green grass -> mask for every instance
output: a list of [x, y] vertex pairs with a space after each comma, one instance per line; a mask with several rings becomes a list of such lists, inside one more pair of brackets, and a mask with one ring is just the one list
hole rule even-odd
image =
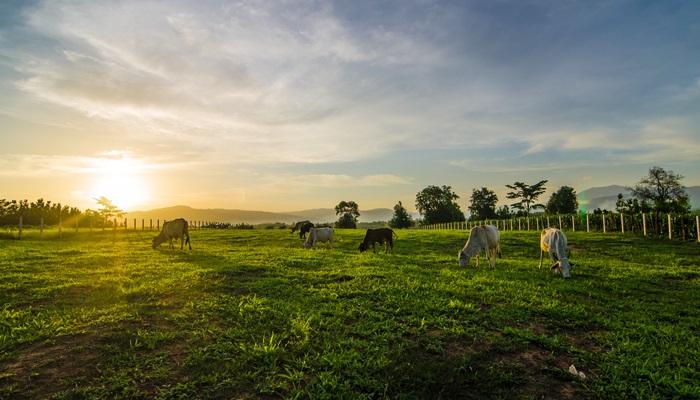
[[[22, 241], [0, 240], [0, 399], [91, 399], [95, 398], [224, 399], [359, 399], [463, 399], [618, 398], [677, 399], [700, 398], [700, 340], [700, 248], [699, 244], [612, 234], [568, 233], [574, 263], [569, 281], [545, 269], [539, 270], [538, 232], [502, 232], [503, 256], [494, 269], [458, 266], [457, 253], [468, 239], [465, 231], [399, 231], [394, 255], [357, 252], [365, 230], [336, 230], [336, 249], [304, 250], [298, 237], [285, 230], [192, 230], [193, 252], [149, 247], [155, 232], [63, 232], [61, 237], [46, 231], [43, 239], [28, 229]], [[588, 378], [581, 379], [567, 372], [572, 364]]]

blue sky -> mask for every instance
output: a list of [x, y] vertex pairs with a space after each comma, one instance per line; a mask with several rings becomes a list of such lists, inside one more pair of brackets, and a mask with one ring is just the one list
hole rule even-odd
[[0, 6], [0, 176], [1, 198], [35, 200], [39, 197], [84, 209], [97, 206], [93, 198], [103, 195], [128, 211], [183, 204], [194, 207], [284, 211], [332, 207], [344, 200], [357, 202], [361, 209], [392, 208], [399, 200], [413, 212], [416, 193], [430, 185], [449, 185], [460, 197], [459, 204], [466, 212], [472, 190], [488, 186], [507, 205], [505, 184], [549, 180], [543, 202], [563, 184], [578, 190], [614, 184], [633, 185], [655, 165], [685, 175], [684, 185], [700, 185], [700, 3], [695, 1], [337, 1], [71, 1], [4, 1]]

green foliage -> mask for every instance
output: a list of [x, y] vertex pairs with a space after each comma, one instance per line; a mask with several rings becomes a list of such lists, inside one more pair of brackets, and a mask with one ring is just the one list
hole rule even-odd
[[341, 228], [346, 228], [355, 229], [357, 226], [357, 221], [360, 215], [359, 210], [359, 206], [353, 201], [348, 202], [342, 201], [335, 207], [336, 215], [340, 215], [340, 217], [336, 224], [336, 227]]
[[545, 212], [548, 214], [573, 214], [577, 213], [579, 205], [576, 192], [573, 188], [566, 186], [562, 186], [560, 189], [552, 194], [545, 208]]
[[616, 205], [616, 211], [619, 213], [634, 214], [647, 213], [651, 211], [651, 208], [646, 201], [640, 202], [637, 198], [629, 199], [625, 200], [623, 195], [619, 193], [617, 198]]
[[[155, 232], [130, 231], [65, 233], [46, 232], [43, 240], [33, 231], [20, 241], [0, 241], [0, 398], [24, 399], [121, 398], [437, 398], [493, 398], [516, 399], [549, 398], [699, 398], [697, 367], [700, 351], [697, 329], [700, 311], [700, 268], [697, 244], [626, 235], [567, 232], [572, 249], [572, 278], [565, 281], [547, 269], [537, 270], [539, 231], [501, 231], [503, 255], [495, 269], [459, 268], [456, 256], [469, 232], [405, 230], [396, 241], [396, 254], [389, 256], [356, 252], [364, 231], [337, 229], [335, 250], [305, 251], [298, 238], [284, 230], [190, 230], [195, 251], [151, 250], [150, 241]], [[588, 376], [585, 381], [568, 373], [571, 364]]]
[[443, 186], [441, 187], [433, 186], [429, 186], [416, 194], [416, 208], [423, 217], [423, 223], [427, 225], [439, 223], [452, 222], [461, 222], [467, 220], [456, 201], [460, 197], [453, 192], [451, 186]]
[[540, 195], [544, 193], [546, 189], [543, 185], [547, 183], [547, 180], [543, 180], [531, 186], [521, 182], [516, 182], [512, 185], [507, 185], [505, 186], [513, 191], [507, 193], [506, 197], [509, 199], [520, 199], [520, 201], [513, 204], [510, 206], [521, 211], [524, 216], [529, 216], [532, 209], [544, 208], [543, 204], [535, 203]]
[[87, 219], [83, 217], [89, 217], [89, 214], [83, 214], [79, 209], [67, 206], [63, 206], [59, 203], [53, 203], [40, 198], [35, 202], [30, 202], [26, 199], [18, 201], [12, 200], [0, 199], [0, 226], [7, 225], [16, 225], [21, 215], [24, 225], [40, 225], [42, 218], [45, 225], [54, 225], [58, 224], [59, 220], [70, 221], [77, 219]]
[[397, 229], [408, 228], [413, 227], [414, 223], [411, 216], [408, 212], [403, 206], [400, 200], [394, 207], [394, 213], [388, 224], [392, 228]]
[[649, 202], [653, 207], [654, 211], [667, 213], [670, 212], [686, 212], [690, 211], [690, 206], [689, 197], [686, 192], [680, 181], [684, 178], [682, 175], [676, 174], [672, 171], [667, 171], [659, 166], [654, 166], [649, 169], [648, 175], [644, 177], [634, 186], [630, 188], [632, 195], [642, 203]]
[[478, 221], [496, 218], [496, 205], [498, 201], [498, 196], [491, 190], [483, 186], [480, 190], [474, 189], [471, 196], [471, 202], [469, 208], [471, 216], [469, 220]]

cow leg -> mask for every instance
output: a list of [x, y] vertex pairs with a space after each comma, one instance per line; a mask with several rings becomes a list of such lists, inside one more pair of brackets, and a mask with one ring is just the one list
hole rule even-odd
[[543, 268], [542, 267], [543, 259], [543, 254], [544, 252], [541, 248], [540, 256], [539, 269]]
[[476, 268], [480, 267], [479, 266], [479, 253], [477, 253], [476, 256]]

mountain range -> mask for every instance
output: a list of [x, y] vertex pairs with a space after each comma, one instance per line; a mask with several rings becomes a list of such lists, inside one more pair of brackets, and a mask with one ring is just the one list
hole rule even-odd
[[[170, 220], [182, 217], [190, 221], [201, 221], [237, 224], [244, 223], [253, 225], [279, 223], [290, 224], [303, 220], [309, 220], [316, 223], [332, 222], [337, 221], [338, 217], [333, 208], [324, 208], [285, 212], [274, 212], [231, 209], [198, 209], [182, 205], [150, 210], [129, 212], [126, 217], [141, 220]], [[630, 192], [626, 187], [617, 185], [602, 187], [596, 187], [584, 190], [577, 195], [582, 210], [592, 211], [598, 209], [614, 211], [618, 194], [622, 193], [625, 199], [630, 198]], [[358, 222], [365, 223], [380, 221], [389, 221], [393, 216], [393, 209], [385, 208], [378, 208], [369, 210], [359, 210], [360, 214]], [[692, 209], [700, 209], [700, 186], [692, 186], [685, 189], [690, 197]], [[415, 219], [419, 219], [419, 214], [414, 212], [410, 215]]]
[[[199, 221], [218, 222], [236, 224], [244, 223], [254, 225], [270, 223], [278, 223], [291, 224], [303, 220], [309, 220], [316, 223], [333, 222], [339, 220], [333, 208], [322, 208], [279, 213], [273, 212], [232, 209], [198, 209], [182, 205], [143, 211], [130, 212], [126, 215], [129, 219], [146, 220], [170, 220], [182, 217], [189, 221]], [[393, 209], [382, 208], [367, 210], [359, 210], [360, 214], [358, 222], [389, 221], [393, 216]], [[414, 219], [418, 218], [418, 213], [411, 213]]]

